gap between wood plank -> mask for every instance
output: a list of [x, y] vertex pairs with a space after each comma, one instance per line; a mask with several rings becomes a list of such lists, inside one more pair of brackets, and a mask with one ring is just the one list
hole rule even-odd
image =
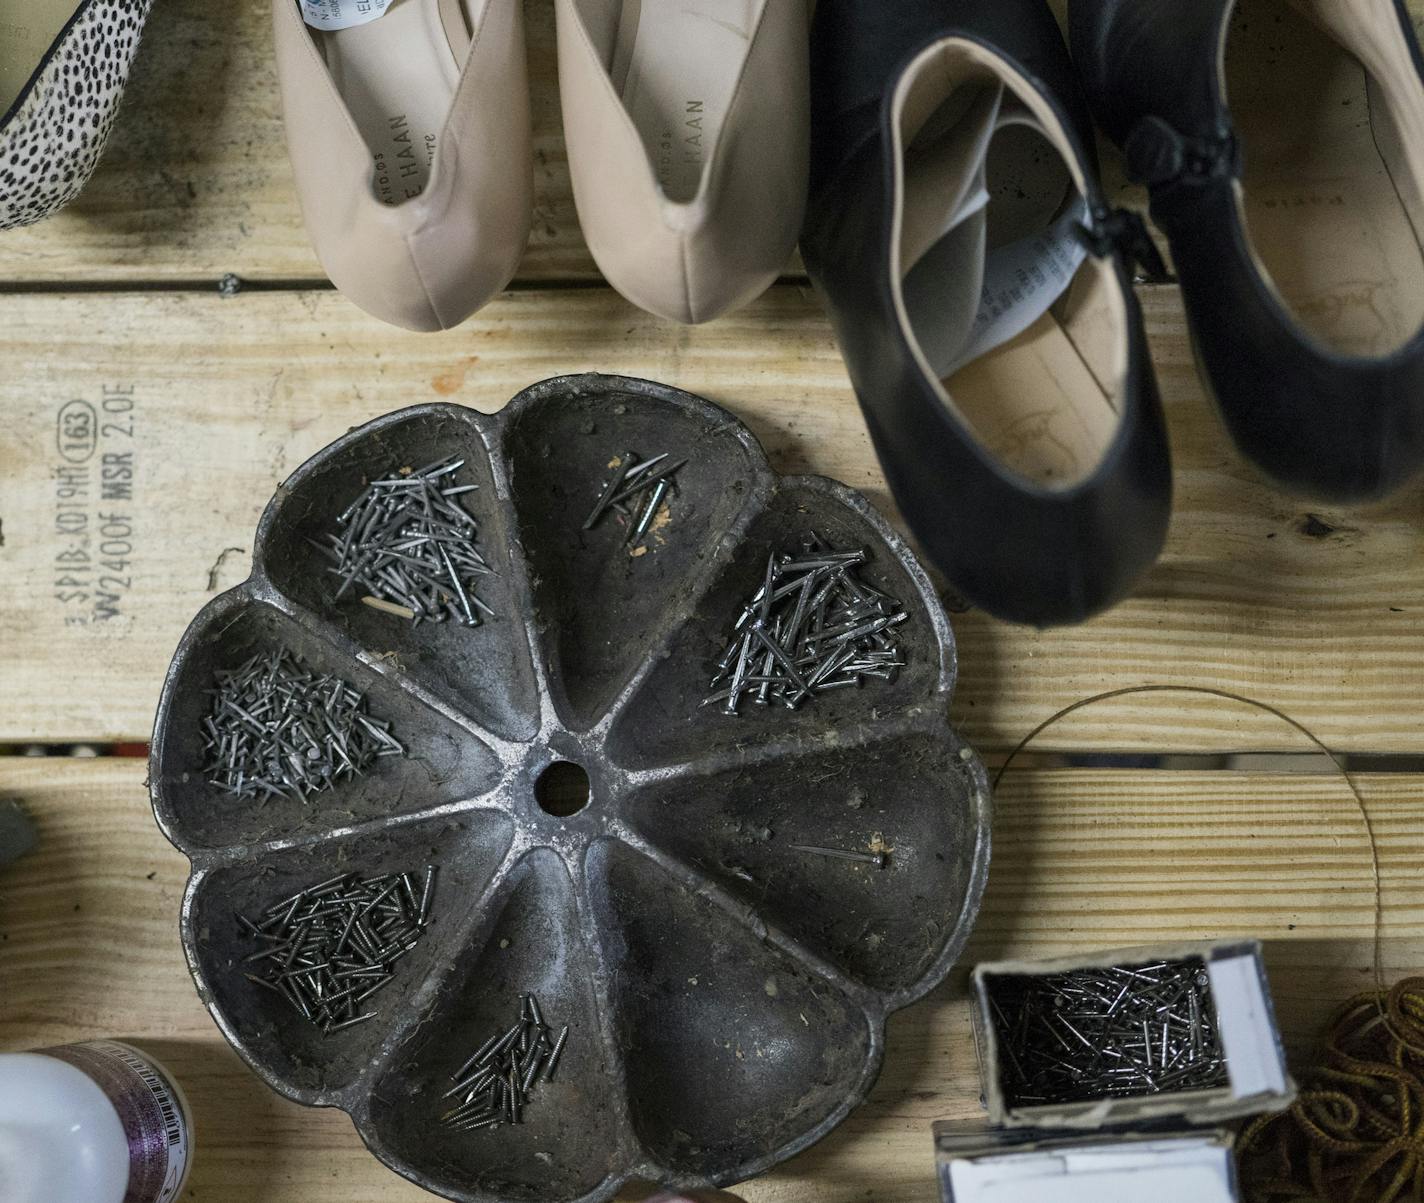
[[[108, 280], [0, 280], [0, 295], [30, 295], [166, 293], [195, 293], [203, 296], [220, 290], [224, 278], [198, 278], [124, 281]], [[273, 293], [292, 292], [336, 292], [335, 286], [326, 278], [246, 278], [234, 273], [240, 284], [240, 289], [233, 299], [245, 292]], [[516, 279], [506, 286], [505, 292], [538, 292], [591, 291], [607, 289], [609, 285], [601, 278], [571, 278], [561, 279]], [[791, 274], [779, 277], [771, 287], [811, 287], [809, 276]], [[1178, 280], [1173, 276], [1159, 281], [1137, 280], [1136, 287], [1141, 290], [1176, 289]]]
[[[1336, 770], [1323, 754], [1311, 752], [1249, 752], [1149, 753], [1104, 750], [1087, 752], [1024, 751], [1016, 759], [1015, 773], [1026, 770], [1047, 771], [1066, 769], [1097, 770], [1124, 772], [1157, 771], [1180, 772], [1286, 773], [1335, 776]], [[0, 763], [6, 757], [76, 759], [80, 760], [110, 758], [131, 760], [147, 758], [147, 745], [139, 743], [120, 744], [78, 741], [64, 744], [0, 742]], [[1339, 760], [1351, 774], [1424, 775], [1424, 754], [1372, 753], [1340, 753]], [[984, 762], [991, 771], [1003, 765], [1006, 752], [985, 753]]]
[[[0, 295], [35, 295], [81, 293], [87, 294], [180, 293], [191, 292], [205, 296], [219, 290], [227, 275], [214, 278], [202, 278], [127, 281], [85, 280], [0, 280]], [[301, 278], [247, 278], [233, 273], [241, 287], [231, 300], [246, 292], [269, 293], [296, 292], [335, 292], [335, 286], [325, 277]], [[607, 290], [608, 286], [601, 278], [571, 278], [562, 279], [517, 279], [506, 285], [505, 292], [550, 292]], [[804, 276], [787, 275], [778, 279], [771, 287], [807, 287], [810, 280]]]

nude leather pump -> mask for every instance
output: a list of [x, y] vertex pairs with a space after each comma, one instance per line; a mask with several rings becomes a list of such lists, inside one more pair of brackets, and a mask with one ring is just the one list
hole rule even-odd
[[397, 0], [383, 16], [366, 24], [335, 31], [319, 31], [305, 24], [297, 0], [273, 0], [277, 59], [290, 155], [306, 225], [320, 261], [339, 290], [372, 315], [410, 330], [433, 331], [457, 325], [508, 285], [527, 243], [532, 203], [532, 153], [522, 0]]
[[806, 0], [556, 0], [561, 95], [569, 163], [580, 222], [593, 256], [609, 283], [635, 304], [659, 316], [687, 323], [705, 322], [754, 298], [788, 266], [804, 212], [809, 150], [808, 16]]

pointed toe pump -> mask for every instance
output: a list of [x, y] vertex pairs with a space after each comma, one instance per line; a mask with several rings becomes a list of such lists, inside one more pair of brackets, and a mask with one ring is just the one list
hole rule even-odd
[[277, 61], [292, 168], [309, 235], [324, 269], [343, 294], [374, 316], [410, 330], [433, 331], [456, 326], [508, 284], [527, 243], [532, 205], [532, 155], [523, 18], [521, 0], [397, 0], [374, 21], [331, 29], [307, 25], [299, 0], [273, 0]]
[[98, 163], [115, 121], [152, 0], [0, 0], [0, 230], [32, 224], [56, 212], [79, 195]]
[[795, 246], [805, 203], [808, 130], [808, 0], [557, 0], [560, 85], [569, 164], [580, 222], [591, 252], [609, 283], [635, 304], [657, 315], [687, 324], [708, 321], [756, 297], [787, 267]]
[[1386, 495], [1414, 477], [1424, 462], [1424, 62], [1402, 0], [1106, 0], [1073, 0], [1070, 10], [1073, 49], [1098, 120], [1124, 149], [1130, 173], [1150, 188], [1152, 216], [1170, 241], [1205, 382], [1237, 447], [1271, 477], [1293, 491], [1331, 501], [1363, 501]]
[[1041, 0], [820, 0], [813, 29], [813, 176], [802, 253], [829, 310], [885, 474], [905, 520], [928, 555], [964, 597], [1001, 618], [1042, 626], [1078, 622], [1123, 598], [1160, 552], [1170, 512], [1170, 468], [1164, 426], [1131, 277], [1133, 256], [1154, 256], [1139, 220], [1108, 208], [1096, 177], [1090, 130], [1058, 26]]

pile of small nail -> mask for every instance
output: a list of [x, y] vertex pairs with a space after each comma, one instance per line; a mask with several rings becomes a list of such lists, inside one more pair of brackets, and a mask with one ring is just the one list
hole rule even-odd
[[337, 529], [313, 544], [334, 559], [329, 571], [341, 578], [333, 600], [339, 601], [351, 591], [370, 607], [414, 622], [444, 622], [448, 618], [470, 627], [481, 625], [482, 615], [494, 617], [494, 610], [475, 594], [479, 579], [494, 572], [477, 548], [477, 523], [459, 499], [480, 486], [456, 483], [454, 475], [466, 462], [453, 456], [418, 469], [402, 469], [368, 484], [359, 497], [336, 518]]
[[364, 695], [339, 677], [313, 672], [287, 648], [256, 654], [236, 669], [217, 672], [212, 707], [202, 724], [206, 761], [203, 769], [209, 783], [239, 798], [266, 800], [280, 798], [307, 803], [314, 794], [333, 787], [339, 781], [365, 774], [378, 757], [400, 755], [405, 751], [391, 733], [391, 723], [371, 716]]
[[456, 1131], [469, 1131], [523, 1123], [523, 1113], [530, 1100], [530, 1092], [538, 1082], [552, 1082], [571, 1030], [565, 1025], [555, 1039], [534, 994], [523, 995], [519, 1020], [509, 1028], [493, 1035], [451, 1076], [455, 1085], [444, 1093], [443, 1099], [459, 1098], [455, 1106], [440, 1117], [442, 1125]]
[[303, 890], [268, 907], [256, 921], [238, 913], [238, 924], [259, 948], [244, 959], [247, 980], [283, 996], [295, 1011], [328, 1034], [375, 1019], [378, 1011], [366, 1009], [367, 1000], [392, 982], [396, 963], [416, 947], [429, 922], [437, 870], [433, 864], [424, 871], [423, 880], [409, 872], [365, 878], [347, 873]]
[[866, 550], [841, 551], [828, 546], [813, 534], [805, 540], [800, 554], [770, 555], [762, 583], [736, 620], [734, 637], [718, 661], [705, 705], [721, 704], [727, 714], [736, 715], [744, 698], [758, 705], [777, 703], [794, 709], [807, 700], [833, 690], [858, 688], [866, 678], [891, 681], [905, 663], [897, 646], [896, 627], [909, 617], [898, 601], [859, 579], [856, 570], [869, 559]]
[[987, 981], [1000, 1052], [1003, 1087], [1011, 1105], [1075, 1103], [1109, 1097], [1129, 1097], [1224, 1086], [1229, 1080], [1204, 961], [1195, 960], [1081, 970], [1042, 976], [994, 976]]
[[676, 492], [676, 474], [687, 463], [686, 459], [671, 461], [667, 452], [644, 460], [633, 451], [626, 451], [612, 463], [610, 477], [604, 481], [597, 501], [583, 524], [583, 531], [591, 530], [612, 513], [627, 527], [625, 541], [635, 544], [646, 536], [670, 492]]

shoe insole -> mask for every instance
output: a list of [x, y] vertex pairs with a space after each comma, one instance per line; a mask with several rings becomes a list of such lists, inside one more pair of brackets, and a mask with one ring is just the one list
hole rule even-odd
[[373, 188], [381, 202], [396, 206], [421, 194], [430, 178], [440, 134], [446, 122], [471, 40], [462, 5], [447, 0], [397, 0], [382, 18], [340, 31], [312, 32], [321, 46], [332, 77], [373, 156]]
[[[1067, 488], [1091, 474], [1101, 459], [1117, 427], [1117, 414], [1070, 326], [1050, 310], [1015, 339], [970, 362], [943, 382], [955, 405], [989, 451], [1024, 478], [1044, 488]], [[1096, 271], [1091, 263], [1081, 270]]]
[[0, 116], [8, 111], [26, 86], [48, 50], [77, 10], [78, 4], [73, 0], [0, 0]]
[[[986, 164], [988, 184], [986, 277], [998, 285], [980, 304], [992, 311], [1012, 306], [1036, 286], [1049, 289], [1037, 302], [1053, 301], [1021, 334], [974, 357], [942, 380], [948, 395], [987, 448], [1020, 475], [1045, 488], [1068, 488], [1094, 471], [1117, 429], [1117, 414], [1110, 388], [1112, 352], [1118, 332], [1108, 302], [1108, 284], [1096, 262], [1086, 262], [1064, 225], [1082, 217], [1082, 207], [1062, 157], [1043, 133], [1027, 124], [1002, 129], [991, 144]], [[995, 255], [1009, 256], [1027, 240], [1041, 252], [1038, 263], [1009, 260], [1008, 273], [995, 269]]]
[[[1387, 354], [1415, 336], [1424, 322], [1424, 251], [1393, 174], [1405, 165], [1385, 161], [1375, 127], [1386, 98], [1351, 52], [1285, 0], [1238, 0], [1227, 43], [1226, 76], [1230, 109], [1242, 143], [1244, 167], [1242, 204], [1251, 245], [1287, 307], [1306, 330], [1339, 352], [1371, 357]], [[1416, 96], [1400, 98], [1424, 106], [1424, 94], [1411, 67]], [[1377, 21], [1393, 21], [1393, 5], [1379, 4]], [[1394, 86], [1407, 87], [1410, 81], [1402, 71]]]
[[676, 203], [689, 202], [696, 196], [734, 94], [766, 0], [623, 0], [610, 75], [640, 135], [665, 196]]
[[[998, 85], [993, 85], [994, 106], [986, 110], [982, 86], [975, 101], [966, 105], [963, 86], [932, 114], [907, 150], [902, 205], [902, 251], [920, 256], [907, 269], [901, 290], [914, 335], [931, 369], [941, 375], [947, 398], [990, 453], [1022, 477], [1047, 488], [1068, 487], [1093, 471], [1116, 429], [1117, 416], [1108, 387], [1120, 332], [1109, 301], [1108, 283], [1094, 262], [1084, 266], [1084, 255], [1070, 231], [1083, 207], [1062, 155], [1024, 107]], [[925, 234], [936, 227], [932, 209], [946, 198], [959, 212], [939, 218], [949, 227], [935, 240]], [[974, 186], [964, 186], [965, 166], [978, 171]], [[945, 128], [945, 112], [961, 114], [954, 128]]]

